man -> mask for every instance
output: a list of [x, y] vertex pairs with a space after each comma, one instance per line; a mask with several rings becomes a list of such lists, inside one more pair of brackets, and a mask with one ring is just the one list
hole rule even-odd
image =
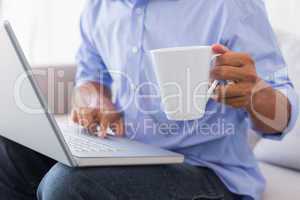
[[[71, 169], [6, 140], [1, 139], [0, 194], [4, 200], [34, 200], [37, 187], [37, 198], [41, 200], [51, 200], [144, 199], [182, 200], [187, 199], [222, 199], [226, 200], [245, 199], [260, 199], [265, 184], [254, 157], [247, 143], [248, 124], [264, 137], [280, 139], [292, 128], [297, 116], [297, 98], [286, 72], [286, 66], [276, 42], [273, 32], [269, 24], [264, 6], [260, 0], [95, 0], [90, 0], [82, 16], [81, 24], [82, 44], [77, 57], [78, 63], [77, 83], [72, 114], [72, 119], [105, 139], [107, 127], [111, 127], [117, 135], [127, 137], [181, 153], [186, 156], [184, 165], [121, 167], [105, 167], [82, 169]], [[211, 71], [212, 80], [228, 80], [232, 84], [220, 84], [215, 92], [214, 98], [208, 102], [206, 115], [202, 119], [184, 122], [168, 121], [160, 107], [160, 100], [157, 96], [157, 89], [151, 83], [157, 84], [148, 52], [152, 49], [168, 47], [221, 44], [213, 46], [213, 51], [220, 55]], [[160, 124], [171, 128], [160, 129]], [[204, 125], [206, 132], [201, 131]], [[116, 93], [112, 95], [112, 87]]]

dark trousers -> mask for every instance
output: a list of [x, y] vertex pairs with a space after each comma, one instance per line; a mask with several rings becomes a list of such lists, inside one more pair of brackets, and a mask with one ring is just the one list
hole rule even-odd
[[241, 198], [231, 193], [210, 169], [191, 166], [186, 164], [176, 165], [116, 167], [78, 168], [71, 168], [57, 163], [50, 159], [13, 142], [0, 137], [0, 199], [3, 200], [100, 200], [204, 200], [208, 199], [225, 200], [237, 200]]

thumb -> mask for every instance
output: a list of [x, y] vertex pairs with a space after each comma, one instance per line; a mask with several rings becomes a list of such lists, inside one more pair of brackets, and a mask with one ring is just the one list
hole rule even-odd
[[219, 54], [225, 54], [225, 53], [230, 51], [228, 48], [220, 44], [214, 44], [213, 46], [212, 44], [212, 49], [214, 53]]

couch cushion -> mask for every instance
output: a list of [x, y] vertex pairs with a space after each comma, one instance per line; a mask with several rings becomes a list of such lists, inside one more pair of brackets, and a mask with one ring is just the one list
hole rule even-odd
[[260, 163], [260, 167], [266, 178], [267, 183], [267, 187], [265, 192], [264, 195], [263, 200], [283, 200], [288, 199], [294, 200], [300, 197], [300, 172], [298, 172], [291, 170], [279, 167], [278, 167], [264, 163]]
[[300, 136], [297, 134], [291, 133], [293, 134], [288, 135], [283, 141], [276, 141], [262, 140], [259, 142], [254, 150], [254, 152], [258, 160], [273, 164], [279, 166], [281, 166], [297, 170], [299, 170], [299, 174], [300, 172]]

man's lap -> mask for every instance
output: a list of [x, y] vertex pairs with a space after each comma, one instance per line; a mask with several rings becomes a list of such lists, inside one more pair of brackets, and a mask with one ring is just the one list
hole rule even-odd
[[120, 200], [149, 199], [153, 200], [160, 199], [166, 200], [170, 199], [174, 200], [203, 199], [224, 199], [219, 197], [225, 196], [225, 200], [235, 199], [212, 171], [206, 168], [200, 168], [187, 165], [144, 166], [110, 167], [84, 168], [71, 168], [58, 163], [54, 165], [54, 161], [19, 145], [0, 137], [0, 196], [8, 200], [17, 200], [21, 199], [36, 200], [35, 193], [40, 180], [43, 179], [38, 189], [39, 200], [66, 200], [70, 199], [75, 200], [79, 199], [89, 200], [100, 199], [105, 200], [116, 199]]
[[30, 200], [34, 198], [36, 193], [36, 189], [43, 177], [51, 168], [56, 162], [53, 160], [11, 141], [0, 136], [0, 199], [11, 200]]
[[70, 168], [61, 164], [56, 164], [48, 173], [44, 178], [39, 188], [38, 193], [40, 199], [54, 199], [58, 200], [63, 199], [86, 199], [90, 200], [97, 199], [105, 199], [132, 200], [137, 199], [150, 200], [162, 199], [166, 200], [171, 199], [189, 200], [196, 199], [222, 199], [226, 196], [226, 200], [235, 198], [230, 198], [230, 194], [212, 171], [205, 168], [199, 168], [183, 164], [183, 165], [150, 166], [112, 167], [84, 168]]

